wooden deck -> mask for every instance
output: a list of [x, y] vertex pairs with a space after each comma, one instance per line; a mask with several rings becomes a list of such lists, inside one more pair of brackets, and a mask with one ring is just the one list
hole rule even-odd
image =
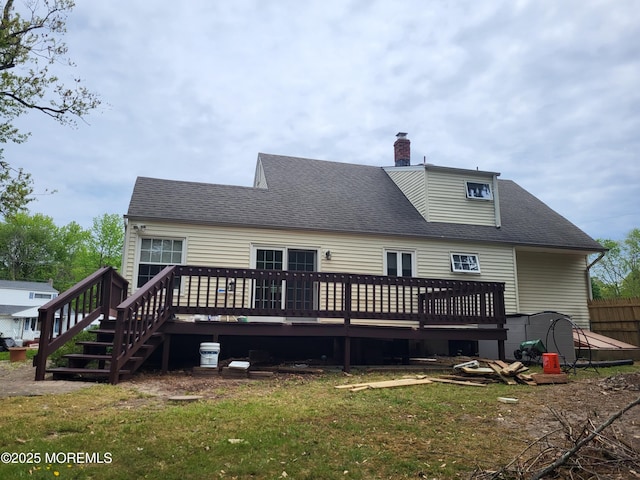
[[[505, 335], [504, 283], [379, 276], [344, 273], [302, 272], [186, 266], [169, 266], [128, 298], [128, 283], [112, 269], [104, 268], [40, 308], [41, 332], [39, 352], [35, 360], [37, 381], [45, 378], [47, 357], [97, 318], [104, 319], [95, 341], [85, 346], [84, 356], [68, 357], [70, 366], [54, 371], [58, 376], [78, 374], [84, 368], [93, 375], [105, 375], [112, 384], [137, 370], [157, 347], [162, 347], [164, 367], [168, 361], [172, 335], [310, 337], [331, 337], [343, 343], [345, 371], [350, 369], [352, 338], [405, 339], [494, 340], [498, 342], [499, 355], [504, 358]], [[248, 322], [230, 321], [187, 322], [179, 319], [197, 315], [214, 318], [247, 318]], [[59, 332], [53, 332], [56, 321], [61, 326]]]

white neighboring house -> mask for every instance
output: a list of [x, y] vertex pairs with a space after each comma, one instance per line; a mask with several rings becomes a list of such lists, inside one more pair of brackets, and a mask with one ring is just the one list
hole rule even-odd
[[0, 334], [4, 337], [10, 337], [16, 340], [28, 341], [38, 338], [40, 334], [38, 322], [38, 308], [58, 296], [59, 292], [52, 287], [51, 283], [22, 281], [0, 280]]

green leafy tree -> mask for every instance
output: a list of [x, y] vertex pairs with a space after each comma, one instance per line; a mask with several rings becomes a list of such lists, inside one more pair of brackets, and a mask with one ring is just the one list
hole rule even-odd
[[630, 231], [622, 242], [608, 239], [599, 242], [609, 250], [606, 254], [593, 268], [594, 283], [598, 286], [601, 298], [625, 298], [640, 297], [640, 229], [636, 228]]
[[56, 245], [58, 234], [58, 229], [50, 217], [39, 214], [31, 216], [25, 213], [18, 213], [10, 218], [8, 222], [0, 224], [0, 269], [3, 278], [11, 280], [29, 280], [46, 281], [55, 276], [57, 268]]
[[104, 214], [100, 217], [93, 218], [93, 224], [90, 230], [89, 249], [91, 256], [89, 264], [93, 271], [104, 266], [110, 266], [119, 269], [121, 265], [124, 240], [124, 223], [122, 217], [117, 214]]
[[622, 282], [621, 291], [622, 296], [628, 298], [640, 297], [640, 229], [636, 228], [631, 231], [624, 240], [623, 250], [625, 251], [626, 263], [628, 273]]
[[29, 197], [33, 191], [31, 175], [25, 172], [21, 169], [17, 170], [13, 169], [7, 162], [1, 160], [2, 156], [2, 149], [0, 149], [0, 217], [3, 217], [14, 214], [22, 210], [33, 199]]
[[[1, 5], [2, 10], [0, 22], [0, 143], [14, 142], [19, 143], [25, 141], [29, 134], [20, 131], [14, 124], [15, 119], [27, 112], [35, 110], [51, 117], [62, 124], [73, 124], [100, 104], [98, 97], [87, 89], [77, 77], [65, 83], [52, 71], [62, 66], [74, 66], [67, 56], [68, 49], [62, 38], [66, 30], [66, 20], [75, 3], [71, 0], [25, 0], [16, 6], [14, 0], [5, 0]], [[7, 216], [23, 210], [32, 199], [33, 186], [31, 176], [20, 169], [15, 169], [2, 159], [2, 149], [0, 149], [0, 215]]]
[[90, 231], [83, 229], [76, 221], [59, 228], [56, 244], [56, 257], [58, 261], [54, 284], [58, 290], [63, 291], [69, 288], [92, 272], [86, 265], [85, 259], [87, 255], [87, 250], [90, 239]]
[[102, 266], [120, 267], [124, 234], [124, 229], [121, 218], [114, 214], [107, 214], [93, 219], [93, 227], [88, 230], [83, 229], [78, 223], [74, 222], [62, 227], [57, 227], [51, 217], [40, 214], [17, 213], [0, 222], [0, 278], [14, 280], [43, 281], [53, 280], [54, 287], [61, 291], [66, 290]]

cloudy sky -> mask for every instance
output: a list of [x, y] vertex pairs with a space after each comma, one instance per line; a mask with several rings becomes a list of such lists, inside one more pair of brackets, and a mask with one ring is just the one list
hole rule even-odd
[[501, 178], [514, 180], [595, 238], [621, 239], [640, 222], [640, 17], [635, 0], [436, 1], [412, 0], [191, 0], [187, 2], [133, 0], [79, 1], [68, 20], [69, 57], [78, 65], [66, 74], [79, 77], [102, 98], [103, 104], [75, 128], [63, 127], [35, 112], [21, 119], [19, 125], [33, 133], [27, 144], [5, 146], [5, 159], [34, 175], [37, 198], [29, 210], [50, 215], [59, 226], [75, 221], [88, 228], [93, 218], [106, 213], [125, 214], [136, 176], [141, 176], [251, 186], [258, 152], [381, 166], [393, 164], [393, 144], [397, 131], [409, 132], [413, 162], [501, 172]]

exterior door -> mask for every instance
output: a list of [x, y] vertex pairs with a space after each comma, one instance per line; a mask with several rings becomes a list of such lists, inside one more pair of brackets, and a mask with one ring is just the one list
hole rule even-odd
[[[317, 302], [317, 289], [311, 281], [295, 281], [283, 282], [272, 280], [264, 280], [256, 282], [254, 294], [254, 308], [279, 308], [312, 310], [316, 308]], [[256, 264], [255, 268], [267, 270], [310, 271], [317, 271], [317, 252], [313, 250], [293, 249], [256, 249]]]
[[[254, 308], [282, 308], [282, 282], [271, 280], [256, 281], [254, 300]], [[256, 269], [271, 270], [283, 270], [284, 264], [284, 250], [262, 249], [256, 250]]]
[[[307, 281], [298, 281], [294, 282], [288, 282], [286, 292], [286, 309], [300, 309], [309, 310], [316, 309], [317, 300], [316, 289], [313, 282]], [[316, 271], [316, 251], [308, 250], [301, 250], [289, 249], [288, 254], [287, 270], [292, 271], [303, 271], [312, 272]]]

